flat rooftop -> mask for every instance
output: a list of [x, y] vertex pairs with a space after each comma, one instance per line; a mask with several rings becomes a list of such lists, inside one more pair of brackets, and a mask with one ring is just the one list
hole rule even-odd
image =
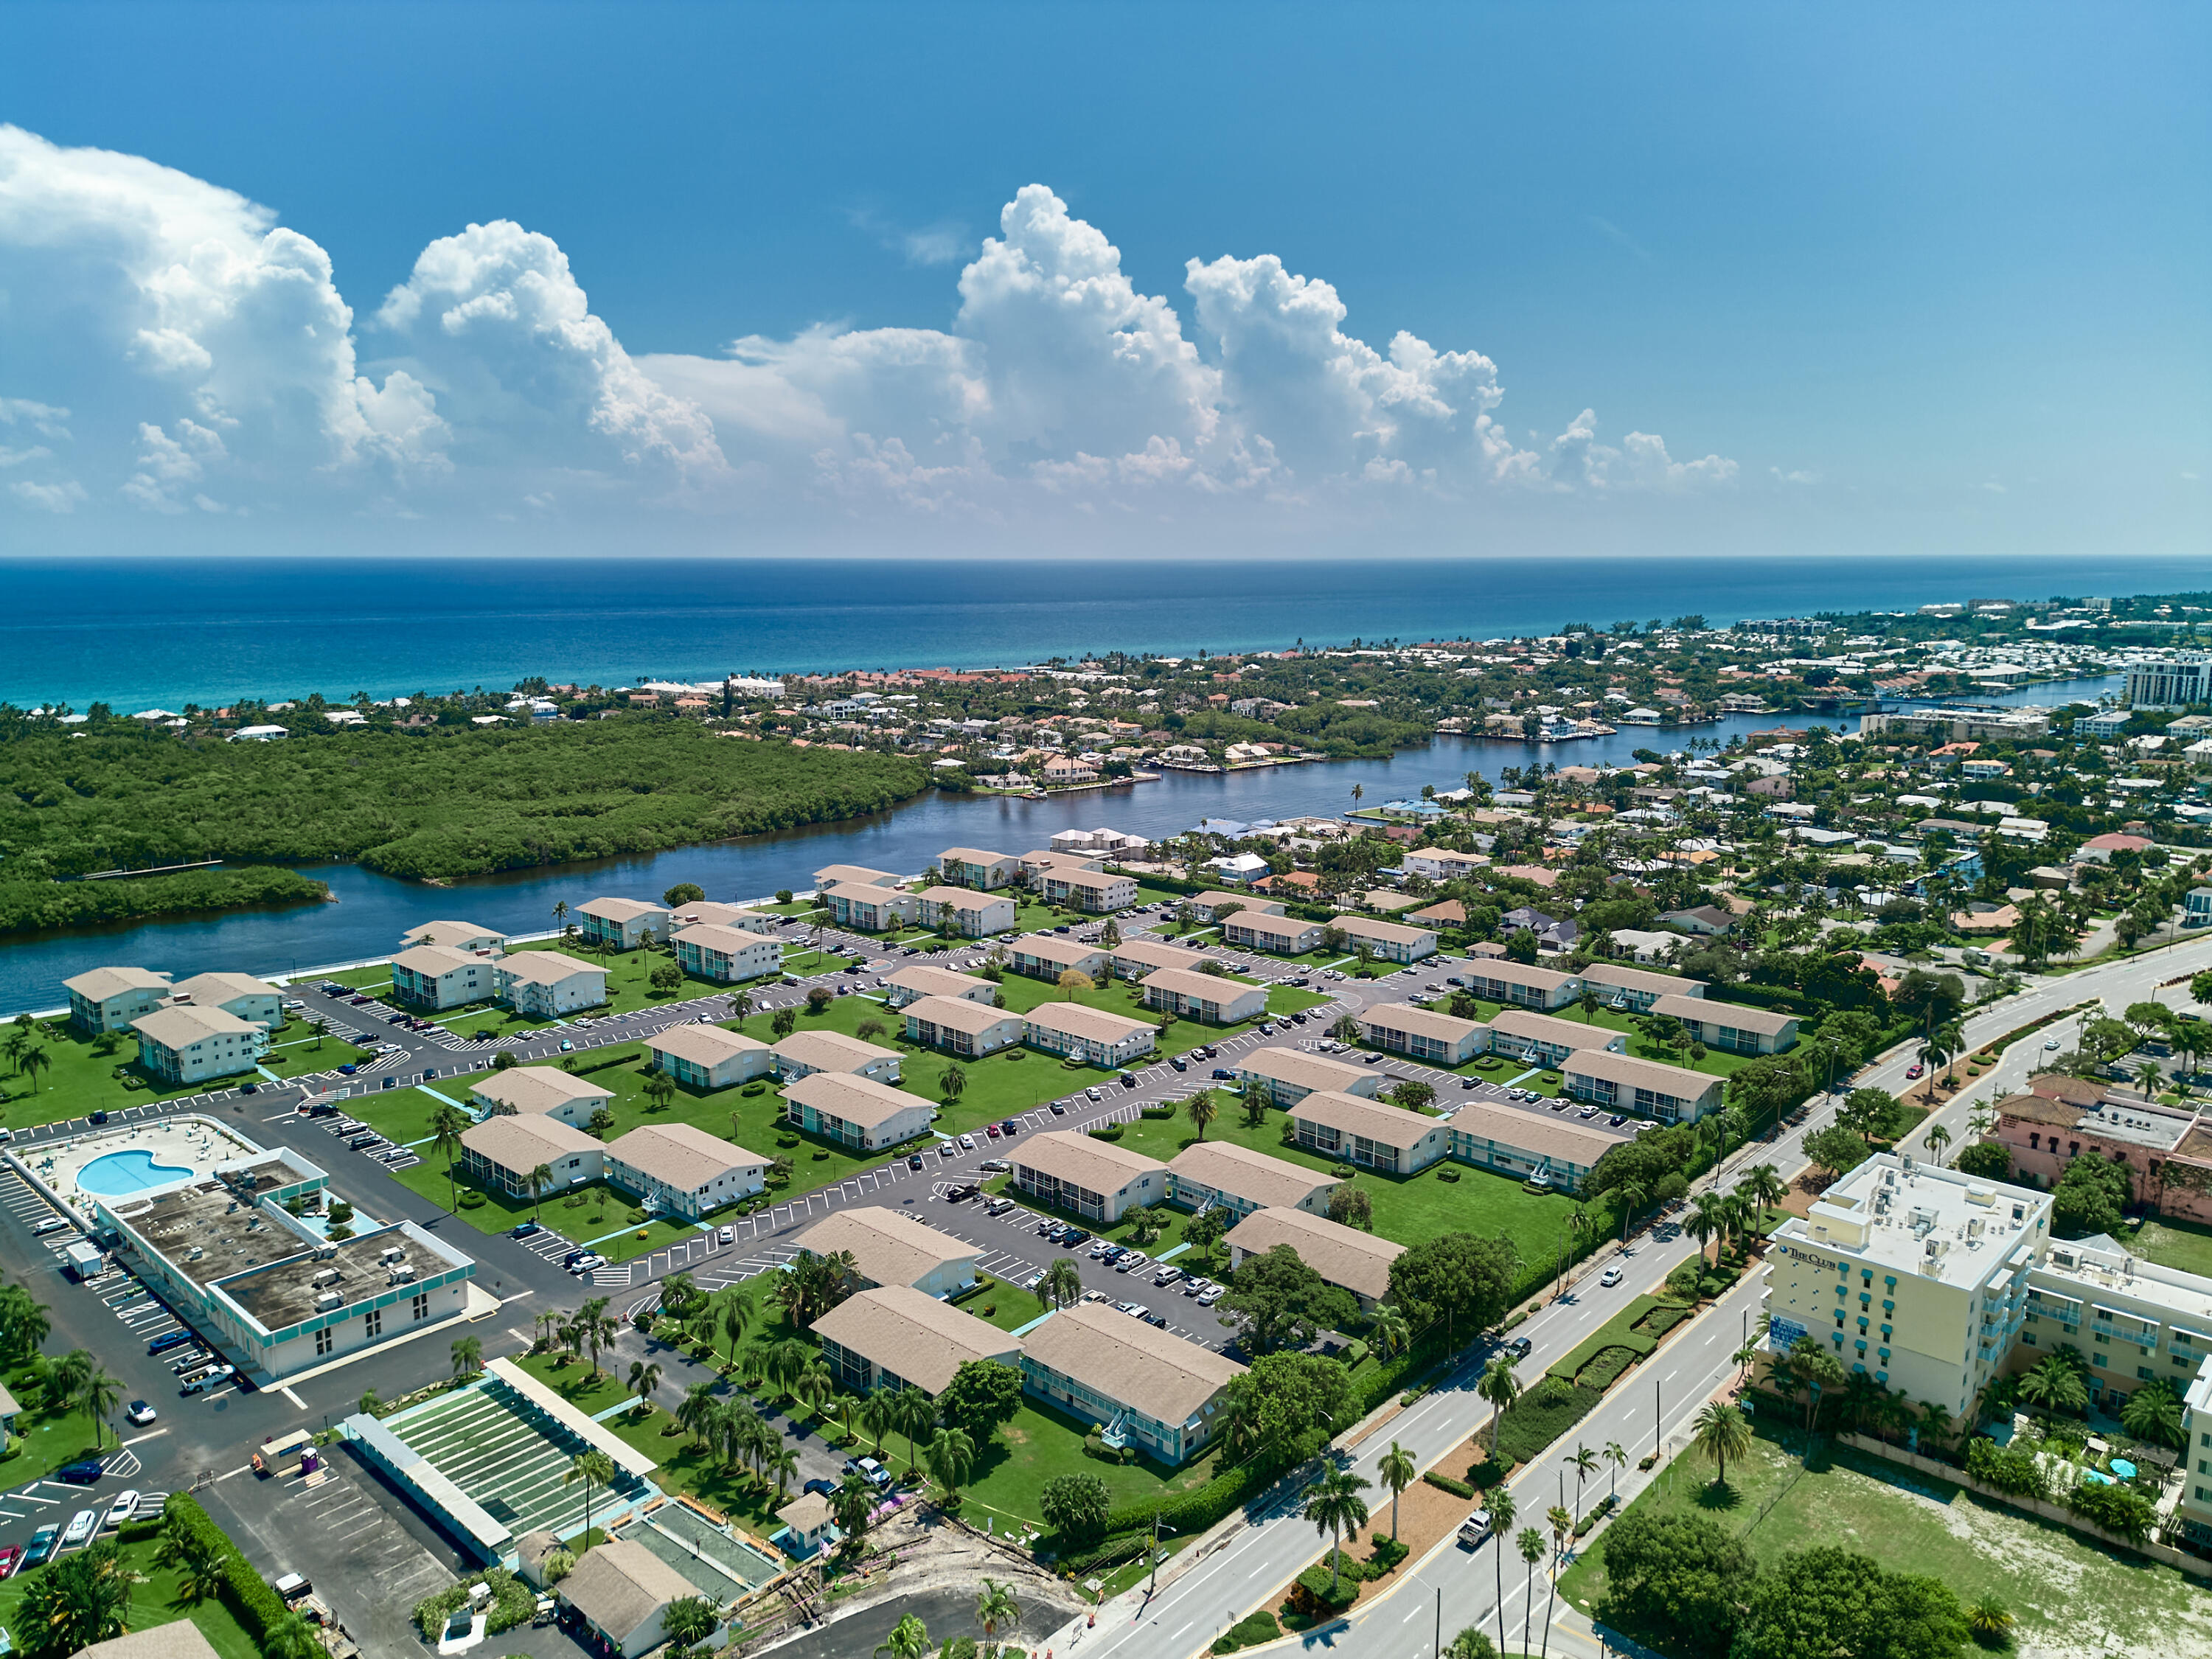
[[1982, 1282], [2019, 1247], [2039, 1253], [2049, 1239], [2050, 1199], [2046, 1194], [1912, 1160], [1880, 1152], [1841, 1178], [1801, 1218], [1786, 1222], [1776, 1233], [1781, 1242], [1835, 1251], [1863, 1264], [1881, 1263], [1894, 1271], [1965, 1289]]

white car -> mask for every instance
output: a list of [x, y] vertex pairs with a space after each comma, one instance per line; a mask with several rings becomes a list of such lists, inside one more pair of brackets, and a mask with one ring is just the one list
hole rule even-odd
[[1610, 1266], [1606, 1268], [1600, 1276], [1600, 1283], [1601, 1286], [1611, 1287], [1618, 1285], [1621, 1282], [1623, 1276], [1622, 1270], [1617, 1266]]
[[718, 1232], [718, 1243], [729, 1245], [734, 1242], [734, 1228], [730, 1226], [722, 1226]]
[[2061, 1047], [2060, 1041], [2055, 1037], [2047, 1041], [2043, 1046], [2045, 1052], [2057, 1051]]
[[122, 1492], [113, 1501], [101, 1523], [103, 1529], [118, 1527], [135, 1515], [140, 1501], [140, 1494], [136, 1489]]
[[99, 1522], [100, 1513], [97, 1510], [87, 1509], [77, 1512], [70, 1522], [61, 1539], [61, 1544], [64, 1547], [80, 1544], [90, 1538]]
[[963, 1150], [974, 1150], [976, 1144], [972, 1135], [963, 1133], [959, 1138], [959, 1146]]
[[1208, 1288], [1199, 1296], [1198, 1302], [1200, 1306], [1210, 1307], [1220, 1299], [1224, 1292], [1224, 1288], [1218, 1285], [1209, 1284]]

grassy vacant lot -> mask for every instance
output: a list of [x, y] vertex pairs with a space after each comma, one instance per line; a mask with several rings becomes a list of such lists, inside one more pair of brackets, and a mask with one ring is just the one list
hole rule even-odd
[[[1450, 1231], [1511, 1237], [1528, 1267], [1553, 1261], [1577, 1204], [1562, 1194], [1532, 1194], [1510, 1177], [1447, 1162], [1404, 1178], [1362, 1170], [1349, 1182], [1369, 1194], [1376, 1235], [1408, 1245]], [[1340, 1166], [1281, 1139], [1285, 1116], [1272, 1109], [1261, 1127], [1249, 1127], [1234, 1097], [1219, 1097], [1220, 1110], [1206, 1132], [1208, 1140], [1229, 1141], [1324, 1172]], [[1119, 1145], [1167, 1163], [1198, 1137], [1186, 1119], [1139, 1121], [1128, 1125]], [[1591, 1220], [1602, 1231], [1618, 1227], [1618, 1218], [1603, 1201], [1590, 1207]]]
[[[1841, 1449], [1805, 1468], [1763, 1429], [1748, 1457], [1731, 1461], [1729, 1488], [1723, 1495], [1711, 1487], [1711, 1468], [1686, 1453], [1631, 1506], [1638, 1510], [1700, 1514], [1741, 1532], [1762, 1566], [1790, 1552], [1831, 1545], [1868, 1554], [1889, 1569], [1932, 1575], [1948, 1584], [1965, 1603], [1993, 1593], [2015, 1614], [2024, 1651], [2085, 1656], [2112, 1651], [2212, 1656], [2212, 1605], [2194, 1582], [2173, 1570], [2109, 1552], [2069, 1530], [1986, 1502], [1947, 1482]], [[1589, 1612], [1605, 1589], [1603, 1533], [1561, 1579], [1562, 1595]]]
[[[181, 1594], [179, 1571], [161, 1570], [155, 1564], [155, 1542], [149, 1541], [123, 1547], [124, 1562], [143, 1580], [131, 1585], [125, 1624], [132, 1633], [188, 1619], [223, 1659], [257, 1659], [260, 1650], [242, 1626], [213, 1596], [195, 1607]], [[26, 1650], [20, 1606], [42, 1568], [0, 1582], [0, 1625], [18, 1635], [17, 1652]], [[57, 1510], [54, 1518], [65, 1519], [64, 1512]]]
[[2212, 1228], [2203, 1224], [2176, 1218], [2146, 1220], [2132, 1242], [2133, 1252], [2157, 1264], [2202, 1275], [2212, 1276]]

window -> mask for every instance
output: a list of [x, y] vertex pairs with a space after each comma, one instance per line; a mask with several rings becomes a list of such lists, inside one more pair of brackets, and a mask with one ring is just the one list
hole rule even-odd
[[332, 1331], [326, 1328], [315, 1333], [315, 1352], [318, 1357], [325, 1356], [331, 1352], [334, 1345]]
[[368, 1311], [364, 1316], [365, 1337], [373, 1340], [380, 1335], [382, 1322], [382, 1309], [374, 1309]]
[[412, 1317], [418, 1322], [427, 1318], [429, 1310], [429, 1294], [426, 1291], [416, 1294], [412, 1298]]
[[2092, 1356], [2092, 1363], [2094, 1366], [2102, 1368], [2107, 1364], [2107, 1357], [2102, 1354], [2096, 1354]]
[[2136, 1375], [2139, 1380], [2148, 1381], [2152, 1380], [2154, 1374], [2149, 1367], [2139, 1365], [2136, 1369]]

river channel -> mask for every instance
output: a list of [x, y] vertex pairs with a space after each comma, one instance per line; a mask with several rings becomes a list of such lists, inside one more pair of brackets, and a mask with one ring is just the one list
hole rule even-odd
[[[1165, 773], [1158, 781], [1040, 800], [929, 793], [886, 812], [726, 842], [482, 877], [437, 890], [378, 875], [349, 864], [299, 866], [331, 886], [336, 902], [56, 933], [0, 945], [0, 1015], [65, 1005], [60, 981], [98, 965], [133, 964], [186, 976], [218, 969], [277, 975], [391, 953], [404, 929], [432, 918], [465, 920], [513, 933], [550, 929], [556, 901], [573, 905], [601, 895], [653, 898], [677, 882], [696, 882], [714, 899], [750, 899], [785, 888], [811, 888], [812, 871], [836, 861], [917, 873], [946, 847], [968, 844], [1018, 853], [1042, 845], [1056, 830], [1106, 825], [1158, 840], [1180, 834], [1206, 817], [1251, 821], [1350, 811], [1356, 785], [1367, 805], [1461, 786], [1470, 771], [1494, 780], [1507, 765], [1628, 763], [1638, 747], [1665, 750], [1695, 737], [1726, 743], [1735, 735], [1815, 719], [1802, 712], [1740, 716], [1673, 731], [1623, 726], [1616, 736], [1541, 745], [1443, 736], [1382, 760], [1317, 763], [1215, 774]], [[2111, 678], [2041, 684], [1982, 701], [2059, 706], [2115, 689]]]

